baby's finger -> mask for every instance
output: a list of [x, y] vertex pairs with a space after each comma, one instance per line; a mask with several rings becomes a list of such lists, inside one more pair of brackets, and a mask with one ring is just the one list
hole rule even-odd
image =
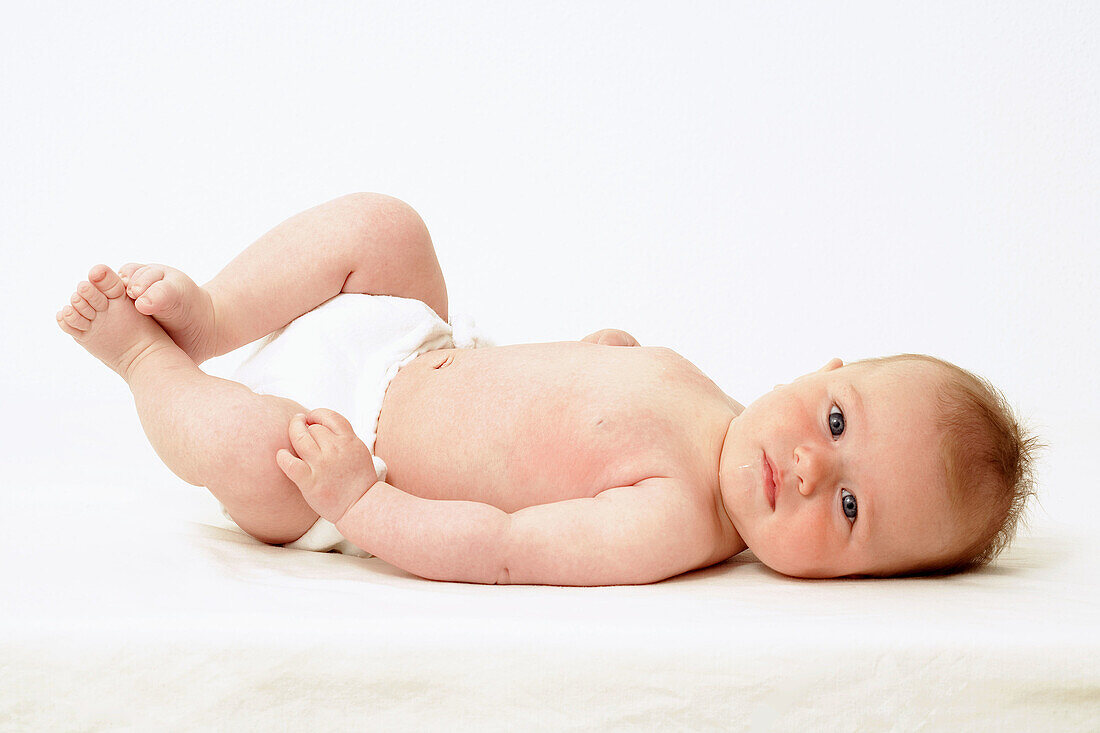
[[313, 460], [319, 456], [320, 450], [316, 438], [312, 435], [305, 422], [304, 415], [299, 413], [292, 417], [289, 423], [288, 432], [291, 442], [295, 450], [301, 458], [307, 461]]
[[323, 450], [331, 446], [336, 437], [332, 430], [326, 426], [318, 423], [309, 424], [308, 417], [306, 419], [307, 429], [319, 448]]
[[329, 428], [335, 433], [340, 435], [349, 434], [354, 434], [354, 429], [349, 421], [341, 414], [333, 410], [325, 408], [318, 408], [313, 410], [309, 413], [308, 420], [317, 423], [324, 425]]
[[288, 478], [299, 485], [311, 476], [311, 470], [305, 462], [295, 456], [288, 449], [279, 449], [276, 454], [276, 463]]

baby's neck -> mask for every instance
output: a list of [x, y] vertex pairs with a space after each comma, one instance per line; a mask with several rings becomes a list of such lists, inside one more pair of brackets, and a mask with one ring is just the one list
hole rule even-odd
[[726, 491], [734, 485], [735, 478], [746, 470], [752, 470], [752, 465], [740, 465], [735, 458], [726, 455], [727, 443], [732, 447], [730, 437], [735, 427], [737, 418], [744, 410], [744, 407], [731, 400], [736, 407], [735, 412], [728, 425], [721, 445], [718, 463], [719, 469], [715, 500], [719, 520], [722, 526], [723, 534], [727, 536], [731, 549], [730, 557], [748, 548], [746, 543], [742, 539], [731, 516], [727, 510]]

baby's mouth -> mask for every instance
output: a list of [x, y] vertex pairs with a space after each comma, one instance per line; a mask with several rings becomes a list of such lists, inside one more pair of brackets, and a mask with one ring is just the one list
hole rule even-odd
[[775, 511], [777, 488], [777, 484], [772, 465], [764, 451], [762, 464], [763, 482], [764, 494], [772, 510]]

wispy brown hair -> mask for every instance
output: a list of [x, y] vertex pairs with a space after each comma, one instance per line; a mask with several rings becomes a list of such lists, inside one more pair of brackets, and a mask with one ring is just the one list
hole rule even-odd
[[940, 446], [953, 512], [959, 525], [965, 532], [956, 542], [952, 552], [897, 575], [947, 575], [986, 566], [1013, 541], [1021, 520], [1026, 524], [1024, 513], [1030, 497], [1036, 497], [1035, 462], [1037, 452], [1046, 446], [1022, 426], [1002, 393], [987, 380], [948, 362], [924, 354], [900, 354], [895, 356], [865, 359], [851, 363], [881, 366], [914, 360], [936, 367], [936, 385], [934, 391], [936, 425], [941, 436]]

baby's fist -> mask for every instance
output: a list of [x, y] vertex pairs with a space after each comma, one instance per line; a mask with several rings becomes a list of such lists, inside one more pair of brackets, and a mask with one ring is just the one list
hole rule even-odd
[[368, 448], [355, 434], [349, 421], [334, 411], [322, 408], [313, 410], [307, 415], [295, 415], [289, 423], [288, 432], [296, 456], [290, 450], [280, 449], [276, 455], [276, 462], [290, 480], [297, 485], [306, 501], [320, 516], [335, 524], [378, 480], [372, 456]]

